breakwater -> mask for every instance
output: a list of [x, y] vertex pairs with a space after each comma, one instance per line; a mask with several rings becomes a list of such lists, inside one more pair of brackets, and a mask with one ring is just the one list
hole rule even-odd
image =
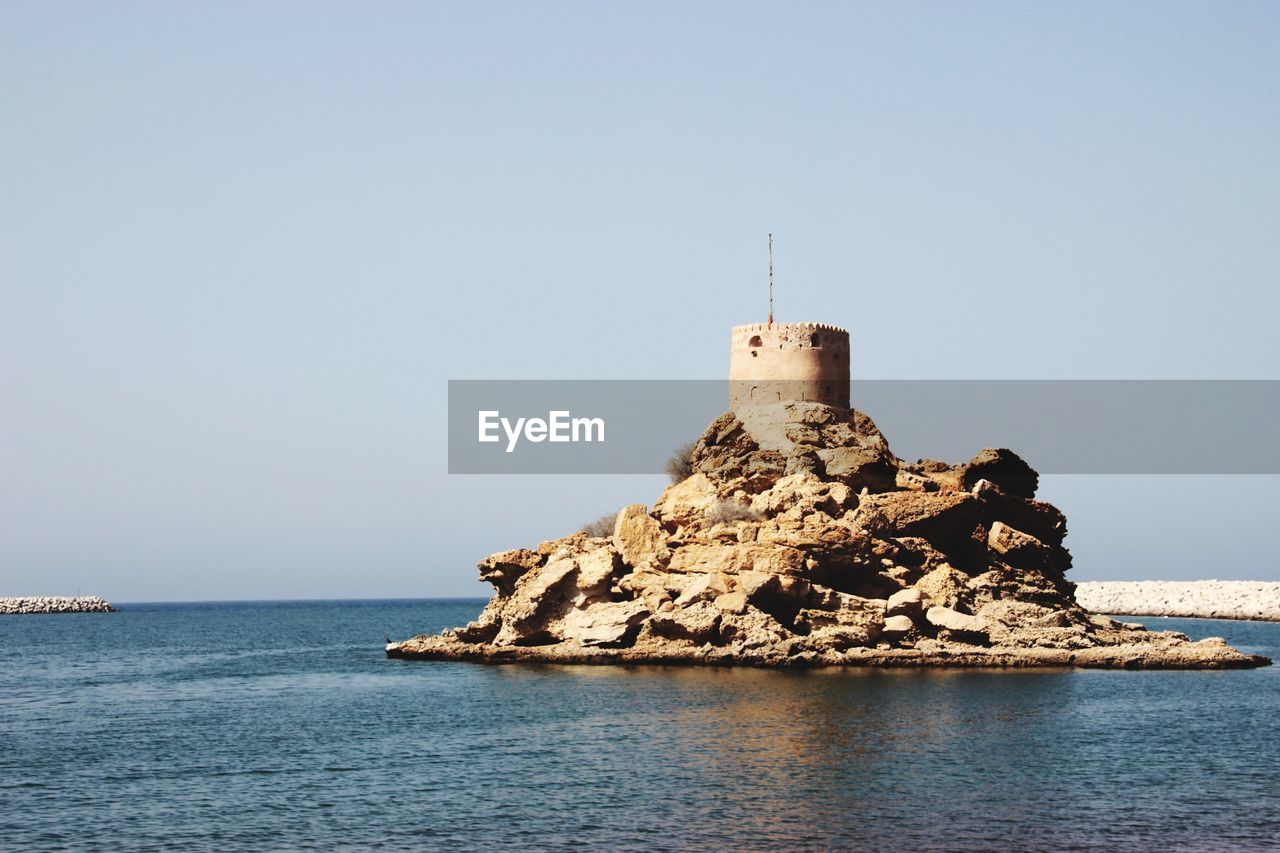
[[1203, 580], [1199, 581], [1114, 581], [1077, 583], [1076, 601], [1091, 612], [1118, 615], [1162, 616], [1280, 621], [1280, 582]]
[[28, 597], [0, 597], [0, 615], [100, 612], [116, 612], [115, 608], [99, 596], [30, 596]]

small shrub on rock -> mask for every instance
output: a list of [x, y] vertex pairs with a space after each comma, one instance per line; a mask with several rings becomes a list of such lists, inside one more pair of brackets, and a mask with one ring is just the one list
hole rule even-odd
[[737, 500], [721, 500], [711, 506], [705, 517], [709, 523], [732, 523], [740, 521], [761, 521], [761, 515], [745, 503]]
[[682, 482], [694, 473], [691, 457], [697, 442], [693, 441], [683, 445], [676, 449], [666, 463], [665, 470], [672, 484]]
[[592, 537], [609, 537], [613, 534], [618, 511], [614, 511], [584, 525], [583, 524], [582, 530]]

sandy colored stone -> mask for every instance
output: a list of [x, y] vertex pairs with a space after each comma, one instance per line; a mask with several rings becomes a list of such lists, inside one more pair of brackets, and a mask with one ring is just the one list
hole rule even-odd
[[658, 522], [649, 515], [647, 507], [643, 504], [632, 504], [621, 509], [616, 517], [613, 542], [625, 563], [633, 568], [661, 560], [666, 551], [665, 537]]
[[968, 577], [948, 564], [944, 564], [925, 575], [915, 583], [915, 588], [932, 602], [944, 606], [953, 606], [963, 598], [967, 590]]
[[544, 556], [534, 549], [514, 549], [493, 554], [480, 562], [478, 566], [482, 580], [495, 586], [501, 592], [510, 593], [519, 579], [543, 562]]
[[577, 587], [588, 594], [594, 591], [602, 591], [609, 586], [613, 575], [620, 564], [619, 554], [611, 547], [603, 547], [577, 557], [578, 571]]
[[976, 616], [961, 613], [951, 608], [940, 606], [932, 606], [925, 613], [926, 621], [935, 626], [957, 632], [985, 633], [988, 629], [988, 622]]
[[719, 582], [717, 576], [710, 573], [705, 573], [685, 578], [683, 588], [674, 601], [675, 607], [682, 608], [700, 601], [713, 599], [719, 594], [727, 591], [727, 585]]
[[884, 622], [883, 633], [888, 634], [904, 634], [913, 630], [915, 626], [911, 618], [905, 615], [899, 615], [887, 616]]
[[566, 616], [560, 633], [564, 639], [578, 642], [584, 646], [608, 645], [621, 641], [632, 627], [641, 623], [648, 615], [648, 610], [641, 601], [599, 603], [585, 609], [575, 609]]
[[724, 613], [709, 600], [700, 600], [686, 606], [675, 606], [667, 611], [656, 615], [651, 621], [652, 633], [651, 646], [661, 646], [663, 639], [683, 640], [699, 644], [718, 638], [719, 627]]
[[888, 597], [886, 607], [886, 613], [893, 615], [912, 615], [921, 611], [928, 597], [920, 588], [908, 588], [897, 591]]
[[797, 574], [804, 568], [804, 554], [798, 549], [777, 544], [761, 542], [734, 543], [696, 543], [686, 544], [674, 550], [668, 565], [669, 571], [679, 573], [702, 573], [715, 572], [735, 574], [745, 571], [754, 571], [769, 574]]
[[988, 547], [1007, 561], [1022, 567], [1041, 566], [1051, 559], [1052, 553], [1049, 548], [1033, 536], [1016, 529], [998, 520], [991, 526], [987, 539]]
[[715, 599], [715, 604], [721, 611], [740, 614], [745, 612], [747, 608], [747, 598], [744, 592], [730, 592], [719, 595]]
[[715, 486], [706, 474], [699, 472], [686, 479], [667, 488], [654, 506], [654, 514], [663, 521], [676, 526], [687, 525], [697, 520], [704, 518], [706, 513], [719, 499]]
[[[902, 464], [870, 420], [859, 413], [811, 402], [765, 406], [744, 421], [731, 412], [716, 419], [696, 445], [690, 460], [697, 474], [667, 488], [650, 514], [642, 503], [623, 508], [608, 541], [581, 533], [494, 555], [480, 562], [481, 576], [495, 587], [495, 595], [475, 620], [460, 628], [387, 645], [388, 656], [485, 662], [664, 663], [798, 667], [829, 666], [1064, 666], [1132, 668], [1227, 668], [1266, 665], [1267, 658], [1234, 650], [1218, 639], [1195, 642], [1176, 632], [1158, 632], [1093, 614], [1077, 603], [1069, 553], [1063, 546], [1067, 521], [1057, 509], [1033, 498], [1036, 473], [1010, 451], [988, 450], [957, 466], [933, 460]], [[1264, 613], [1271, 587], [1140, 589], [1159, 604], [1126, 604], [1130, 591], [1082, 586], [1079, 595], [1096, 611], [1240, 616]], [[874, 482], [862, 475], [883, 462], [890, 476]]]

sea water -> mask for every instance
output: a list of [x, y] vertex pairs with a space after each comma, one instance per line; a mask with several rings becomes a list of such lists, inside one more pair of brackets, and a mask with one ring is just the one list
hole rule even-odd
[[[383, 642], [464, 623], [480, 610], [479, 599], [123, 605], [121, 613], [0, 617], [0, 848], [150, 848], [239, 850], [322, 848], [714, 849], [913, 848], [1264, 848], [1280, 839], [1280, 668], [1222, 672], [770, 670], [741, 668], [506, 666], [388, 660]], [[1150, 618], [1151, 627], [1226, 638], [1235, 646], [1280, 658], [1280, 624]]]

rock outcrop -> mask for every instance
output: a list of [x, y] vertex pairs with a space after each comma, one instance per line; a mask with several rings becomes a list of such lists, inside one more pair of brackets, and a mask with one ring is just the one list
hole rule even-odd
[[103, 599], [96, 596], [73, 597], [57, 596], [43, 596], [39, 597], [0, 597], [0, 615], [42, 614], [96, 612], [116, 612], [116, 609]]
[[652, 507], [631, 505], [618, 512], [612, 537], [592, 537], [582, 532], [526, 549], [498, 553], [480, 562], [481, 575], [497, 592], [475, 621], [460, 628], [387, 645], [388, 656], [407, 658], [590, 663], [646, 662], [768, 665], [1011, 666], [1063, 665], [1136, 668], [1222, 668], [1266, 665], [1268, 658], [1238, 652], [1216, 638], [1193, 643], [1183, 634], [1150, 631], [1088, 612], [1074, 598], [1063, 513], [1035, 498], [1038, 474], [1010, 450], [984, 450], [965, 464], [899, 460], [872, 421], [859, 412], [812, 403], [783, 403], [723, 414], [710, 425], [692, 452], [693, 475], [667, 488]]

